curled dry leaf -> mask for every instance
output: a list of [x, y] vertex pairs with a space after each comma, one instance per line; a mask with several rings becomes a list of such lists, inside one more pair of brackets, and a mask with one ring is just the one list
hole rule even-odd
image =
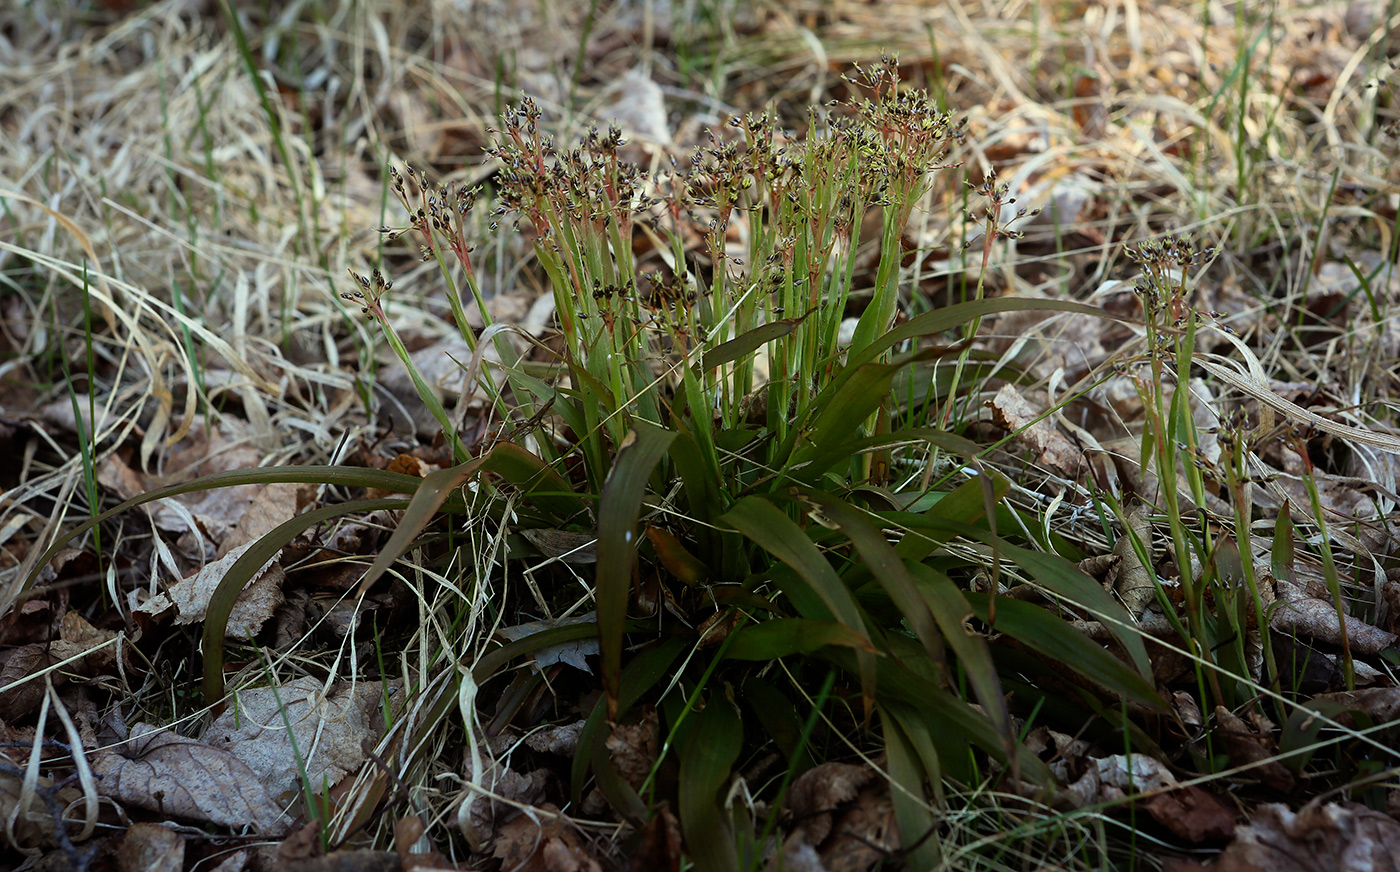
[[[1115, 544], [1112, 554], [1118, 559], [1113, 588], [1130, 614], [1135, 618], [1141, 617], [1149, 605], [1155, 600], [1156, 590], [1151, 569], [1140, 560], [1128, 531], [1124, 531]], [[1150, 556], [1152, 547], [1151, 526], [1141, 505], [1136, 505], [1128, 513], [1126, 520], [1128, 526], [1141, 542]]]
[[1083, 451], [1046, 419], [1038, 419], [1041, 414], [1010, 384], [1004, 386], [988, 404], [992, 412], [993, 421], [999, 426], [1013, 433], [1015, 441], [1032, 452], [1036, 460], [1068, 479], [1078, 479], [1086, 469]]
[[1340, 713], [1337, 717], [1338, 722], [1345, 726], [1353, 726], [1355, 721], [1354, 713], [1359, 712], [1365, 714], [1372, 724], [1379, 726], [1400, 719], [1400, 688], [1392, 687], [1383, 687], [1355, 691], [1319, 694], [1313, 698], [1313, 702], [1329, 701], [1345, 707], [1347, 711]]
[[1233, 766], [1244, 768], [1243, 777], [1260, 780], [1269, 787], [1284, 793], [1291, 792], [1296, 782], [1291, 772], [1274, 758], [1273, 740], [1267, 735], [1257, 731], [1244, 720], [1223, 706], [1216, 706], [1215, 716], [1228, 758]]
[[1144, 806], [1155, 820], [1181, 839], [1192, 844], [1217, 843], [1228, 839], [1234, 829], [1238, 816], [1237, 811], [1224, 800], [1196, 785], [1188, 785], [1150, 797]]
[[1338, 872], [1342, 870], [1368, 870], [1372, 872], [1397, 872], [1400, 868], [1400, 821], [1356, 803], [1321, 803], [1314, 800], [1295, 814], [1284, 804], [1265, 804], [1256, 809], [1249, 824], [1237, 828], [1234, 840], [1210, 868], [1214, 872]]
[[57, 664], [65, 664], [52, 672], [54, 686], [60, 686], [74, 679], [99, 676], [116, 664], [117, 648], [112, 643], [119, 633], [96, 629], [76, 612], [66, 612], [59, 621], [58, 638], [51, 641], [28, 644], [8, 652], [0, 669], [0, 709], [8, 719], [14, 720], [33, 711], [43, 699], [47, 687], [38, 674]]
[[[1289, 635], [1299, 634], [1321, 642], [1341, 646], [1343, 639], [1336, 608], [1330, 601], [1302, 595], [1297, 587], [1280, 582], [1277, 586], [1279, 604], [1270, 612], [1270, 626], [1277, 632]], [[1374, 656], [1395, 644], [1398, 637], [1351, 616], [1344, 616], [1347, 643], [1354, 655]]]
[[[22, 809], [19, 804], [26, 793], [21, 777], [8, 771], [0, 771], [0, 821], [12, 823], [12, 841], [4, 829], [0, 829], [0, 846], [26, 851], [50, 847], [55, 844], [55, 819], [42, 798], [34, 792], [27, 792], [27, 803]], [[74, 786], [57, 790], [56, 798], [65, 808], [81, 800], [81, 790]], [[54, 791], [54, 785], [50, 778], [41, 776], [35, 786], [38, 791]]]
[[[533, 665], [538, 670], [543, 670], [556, 663], [564, 663], [585, 672], [592, 672], [584, 657], [598, 654], [599, 649], [596, 635], [577, 640], [543, 647], [533, 653]], [[553, 621], [536, 621], [498, 629], [496, 634], [508, 642], [520, 640], [542, 631], [562, 626], [596, 622], [596, 614], [591, 613]]]
[[582, 718], [572, 723], [552, 727], [532, 733], [524, 739], [526, 746], [534, 750], [566, 757], [572, 756], [576, 750], [579, 738], [586, 723]]
[[[214, 593], [232, 566], [255, 543], [249, 542], [235, 549], [216, 561], [207, 564], [195, 574], [172, 585], [167, 593], [159, 594], [137, 607], [136, 612], [157, 616], [163, 614], [173, 606], [176, 610], [175, 623], [183, 625], [203, 620]], [[246, 638], [255, 634], [283, 601], [282, 585], [285, 575], [275, 556], [252, 576], [230, 614], [226, 634], [230, 638]]]
[[679, 872], [682, 860], [682, 836], [678, 819], [670, 810], [669, 803], [663, 800], [654, 814], [638, 833], [638, 844], [631, 857], [631, 868], [651, 870], [658, 872]]
[[218, 825], [239, 831], [249, 828], [260, 835], [281, 836], [292, 822], [272, 800], [251, 768], [228, 752], [149, 724], [136, 724], [131, 738], [114, 751], [99, 752], [92, 761], [93, 771], [97, 775], [99, 792], [115, 801], [167, 815]]

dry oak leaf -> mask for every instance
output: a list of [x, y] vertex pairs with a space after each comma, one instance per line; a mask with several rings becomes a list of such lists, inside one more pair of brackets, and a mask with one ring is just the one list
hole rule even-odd
[[1250, 823], [1236, 829], [1234, 840], [1209, 868], [1214, 872], [1342, 872], [1346, 870], [1366, 870], [1370, 872], [1400, 872], [1400, 823], [1386, 815], [1355, 803], [1321, 803], [1313, 801], [1294, 814], [1283, 804], [1265, 804], [1256, 809]]
[[497, 836], [493, 852], [494, 856], [502, 861], [502, 868], [525, 872], [601, 872], [601, 866], [584, 848], [576, 832], [558, 814], [558, 808], [546, 803], [539, 809], [547, 815], [538, 815], [528, 812], [519, 816], [502, 826]]
[[1025, 399], [1014, 386], [1008, 384], [1002, 387], [995, 397], [987, 403], [992, 413], [993, 422], [1011, 432], [1016, 442], [1032, 452], [1036, 460], [1068, 479], [1078, 479], [1086, 468], [1082, 450], [1060, 431]]
[[215, 824], [240, 831], [248, 827], [260, 835], [282, 836], [292, 822], [272, 800], [251, 769], [228, 752], [149, 724], [134, 725], [131, 738], [117, 751], [100, 752], [92, 762], [100, 793], [118, 802], [177, 817]]

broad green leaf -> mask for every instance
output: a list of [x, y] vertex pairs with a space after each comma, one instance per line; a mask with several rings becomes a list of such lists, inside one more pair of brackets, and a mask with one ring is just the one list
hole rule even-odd
[[731, 634], [726, 656], [734, 660], [768, 661], [795, 654], [806, 654], [828, 645], [837, 645], [865, 651], [876, 651], [866, 637], [839, 623], [798, 618], [778, 618], [743, 627]]
[[[908, 516], [901, 514], [891, 515], [890, 520], [902, 526], [907, 518], [936, 518], [959, 524], [971, 525], [986, 517], [985, 493], [981, 482], [974, 479], [965, 482], [939, 499], [929, 508], [923, 512]], [[955, 535], [952, 529], [931, 529], [925, 528], [906, 532], [896, 547], [901, 556], [909, 560], [921, 560]], [[995, 475], [993, 479], [993, 495], [999, 501], [1009, 490], [1010, 484], [1003, 476]]]
[[916, 516], [903, 515], [901, 519], [907, 527], [916, 531], [934, 531], [960, 535], [999, 548], [1002, 558], [1024, 569], [1036, 581], [1046, 589], [1098, 618], [1123, 647], [1137, 671], [1145, 678], [1152, 675], [1151, 664], [1141, 635], [1136, 628], [1136, 623], [1119, 602], [1075, 565], [1061, 557], [1012, 545], [983, 529], [926, 515]]
[[619, 450], [601, 492], [598, 511], [598, 532], [595, 592], [601, 660], [601, 672], [610, 720], [617, 716], [621, 669], [621, 658], [625, 629], [627, 604], [631, 590], [637, 540], [636, 525], [641, 503], [651, 473], [677, 434], [638, 420]]
[[687, 850], [697, 872], [731, 872], [740, 868], [736, 840], [718, 792], [728, 783], [733, 765], [742, 749], [743, 725], [733, 707], [722, 692], [712, 692], [703, 710], [694, 715], [686, 741], [679, 748], [680, 765], [678, 791], [679, 797], [678, 812]]
[[769, 682], [755, 675], [751, 675], [743, 680], [741, 699], [758, 717], [763, 734], [771, 738], [783, 755], [791, 762], [792, 774], [797, 775], [814, 765], [808, 748], [802, 748], [800, 758], [794, 760], [794, 753], [798, 751], [803, 729], [803, 721], [791, 699]]
[[[1068, 625], [1064, 619], [1039, 606], [1006, 597], [998, 597], [996, 604], [996, 629], [1028, 646], [1043, 656], [1072, 670], [1133, 701], [1166, 711], [1166, 706], [1150, 682], [1099, 645]], [[989, 595], [969, 593], [965, 595], [980, 621], [988, 621]]]
[[521, 490], [529, 502], [552, 515], [562, 525], [587, 510], [586, 504], [575, 492], [572, 484], [542, 459], [519, 445], [503, 441], [490, 449], [482, 468], [500, 476]]
[[223, 672], [224, 638], [230, 614], [240, 594], [251, 578], [293, 539], [304, 531], [335, 517], [379, 510], [405, 508], [409, 503], [402, 499], [375, 499], [354, 501], [318, 508], [296, 516], [274, 528], [254, 542], [233, 564], [217, 586], [206, 609], [201, 645], [203, 660], [203, 688], [207, 705], [221, 705], [224, 691]]
[[938, 334], [979, 318], [1011, 311], [1054, 311], [1073, 312], [1107, 319], [1124, 320], [1101, 309], [1070, 301], [1043, 299], [1024, 299], [1012, 297], [998, 297], [960, 303], [927, 312], [893, 328], [849, 359], [846, 371], [850, 371], [877, 359], [885, 351], [913, 338]]
[[982, 447], [964, 438], [936, 428], [909, 428], [893, 432], [858, 438], [834, 444], [821, 443], [813, 436], [813, 453], [800, 455], [804, 466], [794, 470], [794, 478], [812, 485], [828, 470], [842, 460], [847, 460], [859, 454], [895, 445], [912, 442], [924, 442], [942, 449], [950, 453], [971, 459], [979, 456], [985, 451]]
[[807, 443], [794, 447], [787, 469], [801, 470], [804, 481], [819, 476], [840, 459], [850, 459], [850, 454], [837, 454], [832, 450], [843, 445], [887, 399], [893, 377], [905, 363], [866, 364], [846, 378], [838, 390], [821, 393], [814, 402], [815, 417], [808, 428]]
[[[869, 637], [859, 609], [851, 593], [821, 553], [798, 525], [768, 500], [755, 496], [740, 499], [721, 519], [769, 551], [794, 570], [800, 578], [794, 579], [782, 573], [775, 573], [772, 578], [805, 618], [823, 621], [838, 621], [863, 637]], [[858, 670], [865, 699], [871, 699], [875, 676], [875, 655], [861, 651], [857, 654]]]
[[890, 779], [898, 788], [890, 791], [901, 844], [906, 853], [906, 862], [911, 869], [933, 869], [941, 867], [941, 842], [938, 830], [940, 818], [934, 805], [926, 795], [929, 787], [941, 794], [941, 769], [924, 721], [917, 718], [901, 719], [898, 713], [900, 706], [881, 706], [879, 710]]
[[986, 640], [971, 631], [966, 622], [973, 610], [962, 592], [945, 575], [923, 564], [911, 563], [907, 569], [918, 584], [918, 591], [934, 616], [948, 643], [955, 653], [988, 719], [1001, 730], [1003, 739], [1010, 749], [1015, 741], [1009, 713], [1006, 708], [1004, 694]]
[[701, 364], [702, 370], [710, 370], [741, 358], [769, 342], [785, 336], [791, 335], [807, 316], [796, 318], [781, 319], [766, 323], [746, 332], [735, 338], [719, 344], [705, 353]]
[[931, 658], [941, 662], [943, 658], [943, 642], [935, 619], [904, 563], [881, 531], [871, 524], [861, 513], [842, 501], [827, 494], [815, 491], [805, 491], [804, 496], [815, 504], [853, 543], [865, 565], [888, 594]]

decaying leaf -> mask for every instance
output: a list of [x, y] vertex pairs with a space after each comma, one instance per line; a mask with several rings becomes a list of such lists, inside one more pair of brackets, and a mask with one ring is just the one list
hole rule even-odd
[[[1297, 587], [1280, 582], [1277, 586], [1279, 604], [1270, 612], [1270, 625], [1275, 631], [1286, 634], [1298, 634], [1339, 647], [1343, 640], [1336, 608], [1330, 601], [1302, 595]], [[1354, 655], [1373, 656], [1395, 644], [1397, 637], [1348, 614], [1342, 617], [1346, 628], [1346, 641]]]
[[655, 706], [647, 705], [644, 710], [642, 718], [639, 723], [615, 725], [606, 741], [610, 761], [620, 776], [635, 789], [640, 789], [650, 774], [659, 754], [661, 739], [659, 720]]
[[[1133, 538], [1126, 529], [1114, 544], [1113, 554], [1117, 559], [1113, 590], [1119, 597], [1130, 614], [1138, 618], [1155, 601], [1156, 589], [1151, 568], [1143, 564], [1133, 544]], [[1127, 514], [1127, 523], [1150, 556], [1152, 545], [1152, 531], [1143, 506], [1135, 505]]]
[[663, 801], [652, 816], [638, 833], [638, 844], [631, 857], [632, 868], [652, 870], [659, 872], [679, 872], [682, 862], [682, 835], [678, 819], [670, 810], [669, 803]]
[[1228, 839], [1234, 829], [1238, 816], [1236, 810], [1224, 800], [1196, 785], [1188, 785], [1151, 797], [1144, 805], [1153, 818], [1182, 840], [1191, 844], [1218, 843]]
[[40, 704], [46, 691], [46, 685], [40, 674], [60, 663], [62, 667], [51, 670], [50, 677], [55, 686], [62, 686], [75, 678], [99, 676], [116, 664], [117, 648], [112, 642], [119, 636], [116, 632], [96, 629], [77, 613], [69, 611], [59, 620], [58, 637], [50, 641], [30, 643], [4, 653], [0, 673], [0, 709], [7, 719], [13, 720], [31, 712]]
[[1046, 419], [1011, 385], [1007, 383], [987, 405], [991, 408], [993, 421], [999, 426], [1013, 433], [1016, 442], [1032, 452], [1036, 460], [1068, 479], [1078, 479], [1086, 469], [1083, 451]]
[[[584, 657], [598, 654], [598, 641], [595, 635], [574, 641], [542, 647], [532, 654], [533, 664], [536, 669], [543, 670], [556, 663], [564, 663], [586, 672], [592, 672]], [[510, 627], [504, 627], [497, 630], [497, 635], [506, 641], [515, 641], [545, 630], [561, 626], [596, 622], [596, 614], [591, 613], [555, 621], [535, 621]]]
[[784, 868], [801, 868], [809, 850], [815, 849], [821, 867], [830, 872], [854, 872], [871, 869], [898, 846], [893, 807], [886, 785], [871, 768], [829, 761], [805, 772], [794, 782], [786, 803], [783, 819], [793, 826], [783, 845]]
[[601, 872], [602, 867], [585, 848], [582, 840], [553, 805], [546, 804], [539, 809], [542, 815], [527, 811], [501, 827], [492, 854], [502, 861], [502, 868], [526, 872]]
[[[166, 594], [158, 594], [138, 607], [135, 611], [156, 616], [161, 615], [173, 606], [176, 610], [175, 623], [184, 625], [203, 620], [214, 593], [232, 566], [254, 543], [248, 542], [215, 561], [208, 564], [195, 574], [172, 585]], [[230, 615], [226, 635], [232, 638], [245, 638], [255, 634], [283, 601], [282, 584], [285, 576], [275, 556], [253, 575], [241, 594]]]
[[239, 832], [249, 829], [261, 835], [280, 836], [288, 830], [291, 820], [267, 794], [255, 772], [227, 751], [148, 724], [136, 724], [132, 730], [132, 737], [115, 750], [95, 754], [92, 765], [101, 793], [115, 801], [167, 815], [226, 827]]
[[1270, 736], [1251, 727], [1246, 721], [1223, 706], [1216, 706], [1215, 717], [1226, 752], [1232, 765], [1245, 768], [1243, 777], [1259, 780], [1273, 789], [1286, 793], [1292, 790], [1295, 780], [1291, 772], [1274, 758], [1274, 743]]
[[247, 688], [236, 693], [229, 708], [211, 726], [205, 737], [214, 747], [226, 750], [255, 773], [262, 789], [282, 803], [290, 803], [300, 794], [302, 769], [312, 785], [334, 784], [366, 761], [363, 742], [377, 743], [384, 727], [384, 688], [382, 682], [336, 682], [325, 692], [322, 682], [307, 676], [277, 687]]
[[1400, 868], [1400, 821], [1356, 803], [1324, 803], [1313, 801], [1295, 813], [1284, 804], [1265, 804], [1256, 809], [1249, 824], [1237, 828], [1234, 840], [1210, 868], [1214, 872], [1339, 872], [1343, 870], [1367, 870], [1371, 872], [1397, 872]]
[[117, 862], [120, 872], [179, 872], [184, 868], [185, 841], [170, 828], [154, 823], [138, 822], [132, 824], [122, 838], [117, 853]]

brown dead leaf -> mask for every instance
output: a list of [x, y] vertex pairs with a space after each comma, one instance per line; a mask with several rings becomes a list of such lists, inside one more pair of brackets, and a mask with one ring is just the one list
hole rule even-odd
[[270, 798], [252, 769], [228, 752], [149, 724], [134, 725], [131, 738], [117, 750], [101, 752], [94, 756], [92, 768], [98, 779], [99, 792], [115, 801], [167, 815], [209, 823], [239, 831], [249, 828], [262, 835], [281, 836], [292, 822]]
[[566, 757], [572, 756], [576, 751], [578, 740], [586, 721], [581, 719], [572, 723], [556, 726], [532, 733], [524, 739], [526, 746], [534, 750]]
[[1013, 386], [1007, 383], [987, 405], [992, 410], [992, 419], [999, 426], [1013, 433], [1016, 442], [1033, 453], [1035, 461], [1043, 464], [1066, 478], [1078, 479], [1086, 469], [1083, 452], [1048, 419], [1037, 420], [1041, 414]]
[[123, 836], [117, 852], [117, 864], [120, 872], [179, 872], [184, 868], [185, 841], [169, 828], [156, 823], [136, 822], [131, 825]]
[[[172, 585], [166, 593], [158, 594], [136, 608], [138, 613], [160, 616], [172, 608], [176, 609], [175, 623], [182, 625], [203, 620], [214, 593], [233, 565], [254, 543], [250, 542], [237, 548], [188, 577]], [[233, 638], [245, 638], [256, 634], [282, 601], [282, 586], [285, 575], [275, 556], [253, 575], [241, 594], [229, 617], [226, 635]]]
[[[21, 798], [25, 793], [22, 777], [16, 774], [0, 771], [0, 821], [12, 823], [13, 843], [7, 838], [1, 845], [27, 851], [50, 847], [55, 844], [55, 819], [42, 798], [30, 791], [27, 806], [20, 809]], [[57, 791], [56, 797], [62, 806], [69, 807], [81, 799], [81, 791], [75, 787], [66, 787]], [[36, 783], [37, 790], [50, 791], [54, 789], [51, 778], [41, 776]]]
[[1284, 804], [1265, 804], [1256, 809], [1249, 824], [1237, 828], [1234, 840], [1211, 866], [1212, 872], [1341, 872], [1345, 870], [1367, 870], [1371, 872], [1397, 872], [1400, 868], [1400, 823], [1386, 815], [1355, 803], [1322, 803], [1314, 801], [1294, 813]]
[[[1156, 600], [1156, 586], [1153, 580], [1154, 574], [1139, 558], [1131, 537], [1126, 529], [1114, 544], [1113, 554], [1117, 559], [1113, 588], [1130, 614], [1135, 618], [1140, 618], [1144, 611]], [[1152, 551], [1152, 531], [1143, 506], [1135, 505], [1128, 513], [1126, 522], [1150, 555]]]
[[1228, 758], [1233, 766], [1248, 768], [1241, 774], [1247, 778], [1258, 779], [1268, 786], [1283, 793], [1289, 793], [1296, 783], [1291, 772], [1274, 758], [1273, 740], [1267, 735], [1259, 733], [1245, 721], [1223, 706], [1216, 706], [1215, 716]]
[[518, 813], [518, 806], [531, 806], [541, 804], [553, 775], [546, 769], [537, 769], [523, 775], [497, 760], [486, 757], [483, 761], [485, 771], [480, 783], [494, 796], [488, 796], [471, 792], [466, 801], [470, 803], [464, 828], [470, 827], [469, 838], [479, 839], [481, 843], [487, 842], [502, 823]]
[[1354, 712], [1364, 713], [1375, 726], [1400, 720], [1400, 688], [1384, 687], [1342, 692], [1320, 694], [1314, 697], [1312, 702], [1331, 701], [1345, 707], [1347, 711], [1341, 713], [1337, 718], [1338, 722], [1345, 726], [1353, 726], [1355, 721]]
[[[1331, 601], [1302, 595], [1298, 587], [1280, 582], [1276, 587], [1279, 603], [1270, 613], [1270, 625], [1275, 631], [1288, 635], [1302, 635], [1321, 642], [1341, 647], [1343, 639], [1336, 608]], [[1354, 655], [1374, 656], [1395, 644], [1398, 637], [1351, 616], [1345, 616], [1346, 641]]]
[[260, 538], [278, 526], [296, 516], [299, 510], [313, 495], [305, 490], [307, 486], [290, 483], [273, 483], [259, 487], [254, 498], [238, 520], [236, 525], [220, 544], [218, 556], [222, 557], [240, 547]]
[[1144, 805], [1152, 817], [1179, 838], [1193, 845], [1211, 842], [1221, 842], [1229, 838], [1234, 829], [1238, 816], [1235, 809], [1220, 798], [1196, 785], [1189, 785], [1151, 797]]
[[898, 840], [892, 804], [886, 786], [869, 767], [832, 762], [815, 767], [797, 778], [788, 797], [784, 817], [793, 827], [783, 847], [784, 868], [803, 868], [804, 858], [810, 860], [806, 850], [813, 847], [820, 859], [820, 867], [830, 872], [854, 872], [871, 869], [897, 847]]
[[809, 844], [819, 847], [831, 833], [832, 823], [831, 813], [845, 803], [855, 799], [861, 789], [876, 776], [871, 768], [836, 762], [828, 762], [817, 766], [802, 774], [793, 784], [786, 802], [786, 813], [797, 829], [803, 830]]
[[492, 854], [502, 861], [502, 868], [525, 872], [601, 872], [601, 866], [585, 849], [576, 831], [558, 813], [558, 808], [546, 803], [539, 809], [547, 815], [538, 815], [528, 812], [520, 815], [500, 828]]
[[61, 687], [76, 678], [96, 677], [111, 669], [116, 664], [117, 648], [111, 642], [119, 635], [115, 632], [97, 630], [76, 612], [66, 612], [59, 622], [57, 638], [49, 642], [37, 642], [15, 648], [0, 654], [4, 664], [0, 668], [0, 709], [8, 719], [16, 719], [34, 710], [42, 700], [46, 691], [45, 682], [39, 679], [39, 674], [62, 662], [62, 668], [51, 672], [51, 680], [56, 687]]
[[322, 681], [306, 676], [277, 687], [246, 688], [235, 695], [235, 703], [213, 723], [204, 737], [213, 746], [227, 751], [254, 772], [262, 788], [279, 802], [290, 803], [300, 794], [302, 770], [313, 785], [334, 784], [367, 760], [362, 744], [378, 742], [383, 726], [384, 688], [382, 682], [336, 682], [324, 693]]
[[655, 870], [659, 872], [680, 872], [682, 857], [682, 836], [678, 820], [671, 812], [668, 803], [664, 801], [639, 832], [638, 845], [631, 855], [630, 868], [637, 870]]
[[640, 722], [635, 724], [614, 725], [606, 741], [610, 761], [620, 777], [633, 788], [639, 790], [649, 776], [658, 756], [660, 747], [660, 733], [659, 720], [654, 706], [647, 704]]

